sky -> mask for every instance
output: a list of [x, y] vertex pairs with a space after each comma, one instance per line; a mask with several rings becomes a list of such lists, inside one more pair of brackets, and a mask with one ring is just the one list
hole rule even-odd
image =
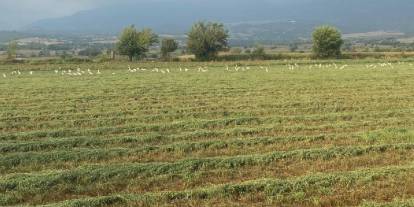
[[33, 22], [41, 19], [65, 16], [73, 14], [79, 11], [86, 10], [121, 2], [127, 0], [0, 0], [0, 30], [12, 30], [17, 29]]

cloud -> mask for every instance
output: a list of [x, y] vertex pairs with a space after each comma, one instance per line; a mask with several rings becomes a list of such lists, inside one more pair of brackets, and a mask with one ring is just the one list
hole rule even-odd
[[79, 11], [84, 10], [96, 8], [101, 6], [105, 6], [110, 4], [122, 2], [124, 0], [0, 0], [0, 29], [7, 30], [11, 30], [16, 29], [23, 26], [35, 21], [46, 18], [58, 17], [70, 15]]

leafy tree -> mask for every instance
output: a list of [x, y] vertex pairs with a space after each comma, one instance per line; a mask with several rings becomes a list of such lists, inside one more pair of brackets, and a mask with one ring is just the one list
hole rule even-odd
[[137, 31], [137, 30], [134, 25], [131, 26], [124, 29], [120, 36], [119, 41], [117, 44], [117, 48], [120, 54], [122, 55], [126, 55], [128, 56], [130, 61], [132, 61], [134, 56], [135, 57], [141, 57], [147, 52], [148, 52], [150, 46], [157, 42], [157, 35], [156, 35], [149, 29], [145, 29], [141, 31]]
[[165, 38], [167, 39], [163, 39], [161, 43], [161, 49], [162, 57], [164, 58], [168, 58], [170, 57], [170, 53], [173, 52], [178, 49], [178, 42], [173, 39], [169, 38]]
[[254, 59], [265, 59], [266, 55], [266, 53], [264, 47], [260, 46], [256, 46], [252, 52], [251, 50], [251, 57]]
[[209, 23], [202, 22], [198, 22], [192, 26], [191, 30], [188, 34], [188, 39], [187, 46], [189, 51], [195, 55], [197, 60], [209, 60], [213, 59], [217, 56], [218, 52], [227, 48], [228, 44], [228, 31], [225, 29], [223, 24], [217, 23], [207, 22]]
[[17, 51], [17, 47], [18, 45], [16, 41], [13, 41], [9, 42], [9, 43], [7, 47], [7, 51], [8, 59], [12, 59], [16, 58]]
[[313, 33], [313, 51], [316, 56], [317, 57], [322, 58], [339, 57], [341, 54], [341, 46], [342, 46], [344, 42], [342, 39], [341, 34], [339, 30], [333, 27], [329, 26], [323, 26], [316, 28], [314, 32]]

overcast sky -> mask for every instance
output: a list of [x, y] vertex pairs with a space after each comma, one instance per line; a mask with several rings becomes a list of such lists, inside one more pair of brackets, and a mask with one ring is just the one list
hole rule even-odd
[[85, 10], [107, 5], [113, 3], [117, 3], [128, 0], [0, 0], [0, 29], [12, 30], [18, 28], [35, 21], [46, 18], [65, 16], [70, 15], [79, 11]]

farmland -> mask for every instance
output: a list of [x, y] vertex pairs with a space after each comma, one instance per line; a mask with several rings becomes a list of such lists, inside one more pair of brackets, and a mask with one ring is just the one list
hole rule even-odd
[[305, 61], [274, 61], [187, 63], [163, 63], [159, 62], [129, 63], [121, 62], [70, 64], [6, 64], [0, 66], [0, 206], [31, 205], [62, 206], [372, 206], [414, 206], [414, 64], [410, 59], [401, 60]]

